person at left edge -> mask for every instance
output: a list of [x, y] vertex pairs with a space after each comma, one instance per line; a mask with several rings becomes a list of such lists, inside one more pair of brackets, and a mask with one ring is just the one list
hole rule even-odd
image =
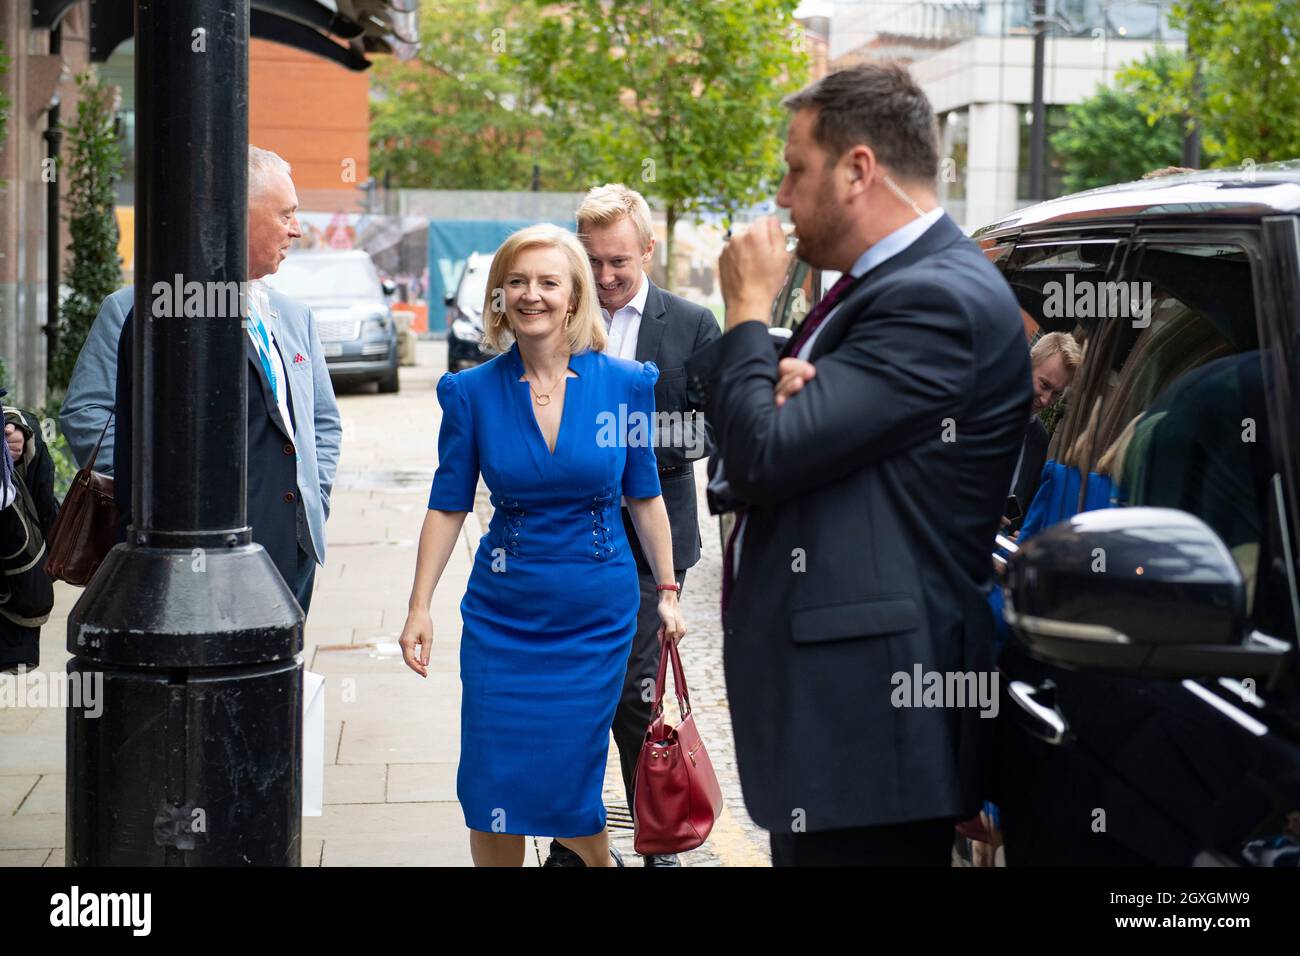
[[[293, 239], [302, 235], [296, 218], [297, 198], [288, 163], [274, 153], [250, 145], [248, 184], [248, 328], [246, 334], [248, 389], [248, 424], [247, 517], [254, 542], [264, 547], [305, 613], [309, 608], [316, 565], [325, 563], [324, 525], [329, 513], [329, 496], [337, 466], [341, 437], [341, 419], [312, 313], [307, 307], [269, 289], [260, 280], [278, 270]], [[122, 519], [119, 533], [123, 540], [131, 517], [131, 412], [132, 300], [128, 300], [117, 356], [115, 463], [115, 497]]]

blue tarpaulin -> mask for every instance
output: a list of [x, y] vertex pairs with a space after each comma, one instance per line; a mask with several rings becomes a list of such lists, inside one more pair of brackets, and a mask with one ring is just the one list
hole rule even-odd
[[[445, 331], [446, 327], [444, 302], [446, 294], [454, 291], [470, 253], [492, 254], [512, 232], [537, 223], [530, 221], [513, 220], [499, 221], [477, 220], [431, 220], [429, 226], [428, 250], [429, 268], [429, 286], [427, 293], [430, 332]], [[563, 228], [574, 231], [574, 223], [555, 223]]]

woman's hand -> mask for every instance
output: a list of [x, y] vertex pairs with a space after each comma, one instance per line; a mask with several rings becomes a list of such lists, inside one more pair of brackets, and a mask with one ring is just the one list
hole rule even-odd
[[657, 637], [661, 641], [667, 636], [676, 644], [687, 633], [687, 627], [678, 605], [677, 592], [673, 591], [662, 591], [657, 609], [661, 622]]
[[427, 610], [410, 610], [399, 641], [406, 665], [423, 677], [427, 677], [427, 666], [429, 661], [433, 636], [433, 628], [430, 615]]

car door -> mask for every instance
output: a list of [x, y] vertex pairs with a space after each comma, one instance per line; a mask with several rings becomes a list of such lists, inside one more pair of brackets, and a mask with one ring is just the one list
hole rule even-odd
[[[1295, 423], [1281, 406], [1272, 360], [1281, 344], [1271, 323], [1273, 268], [1259, 229], [1202, 227], [1192, 231], [1146, 229], [1115, 247], [1088, 305], [1085, 294], [1097, 271], [1080, 279], [1064, 274], [1078, 295], [1071, 304], [1087, 334], [1084, 360], [1049, 454], [1057, 464], [1089, 473], [1086, 496], [1113, 509], [1142, 506], [1174, 508], [1197, 516], [1222, 538], [1245, 579], [1249, 627], [1271, 639], [1296, 643], [1293, 529], [1278, 505], [1295, 492], [1295, 475], [1277, 453]], [[1300, 724], [1294, 671], [1268, 689], [1228, 678], [1158, 679], [1061, 667], [1031, 657], [1019, 641], [1010, 641], [999, 659], [1005, 695], [998, 736], [996, 786], [1010, 863], [1118, 863], [1271, 865], [1286, 859], [1287, 842], [1300, 836]], [[1062, 248], [1057, 258], [1069, 266], [1072, 251]], [[1026, 279], [1010, 270], [1013, 288]]]

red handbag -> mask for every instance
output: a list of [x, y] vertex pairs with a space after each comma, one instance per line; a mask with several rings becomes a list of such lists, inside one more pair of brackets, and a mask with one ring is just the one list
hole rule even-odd
[[[640, 855], [677, 853], [697, 848], [706, 840], [723, 805], [721, 789], [691, 712], [684, 672], [675, 642], [663, 639], [651, 721], [645, 735], [634, 778], [634, 848]], [[663, 706], [668, 659], [673, 665], [675, 690], [681, 715], [681, 722], [675, 728], [666, 725]]]

